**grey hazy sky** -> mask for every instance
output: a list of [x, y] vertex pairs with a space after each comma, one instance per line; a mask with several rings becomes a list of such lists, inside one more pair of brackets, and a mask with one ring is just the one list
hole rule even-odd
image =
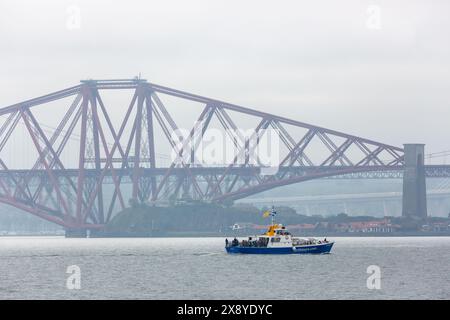
[[[396, 145], [408, 142], [427, 143], [427, 152], [450, 150], [450, 1], [438, 1], [225, 1], [33, 1], [1, 0], [0, 5], [0, 82], [1, 86], [0, 105], [5, 106], [22, 100], [77, 84], [80, 79], [133, 77], [140, 71], [143, 77], [153, 82], [243, 105]], [[80, 29], [71, 29], [67, 26], [72, 4], [80, 9]], [[380, 24], [373, 24], [372, 4], [380, 9]]]

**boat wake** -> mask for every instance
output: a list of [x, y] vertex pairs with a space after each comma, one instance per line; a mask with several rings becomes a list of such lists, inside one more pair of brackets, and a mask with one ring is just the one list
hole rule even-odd
[[212, 252], [202, 252], [200, 253], [195, 253], [192, 255], [199, 256], [209, 256], [220, 255], [224, 253]]

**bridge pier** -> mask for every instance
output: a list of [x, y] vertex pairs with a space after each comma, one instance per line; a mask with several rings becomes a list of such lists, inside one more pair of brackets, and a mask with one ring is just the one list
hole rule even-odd
[[68, 238], [86, 238], [88, 237], [88, 233], [87, 229], [65, 229], [65, 237]]
[[426, 189], [424, 159], [424, 144], [404, 144], [405, 169], [403, 175], [403, 185], [402, 208], [402, 217], [426, 218], [427, 216]]

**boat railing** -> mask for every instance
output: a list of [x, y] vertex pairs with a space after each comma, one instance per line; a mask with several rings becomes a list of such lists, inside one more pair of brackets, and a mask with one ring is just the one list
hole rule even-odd
[[237, 239], [226, 243], [226, 247], [267, 247], [268, 241], [260, 240], [262, 239], [256, 240], [244, 240], [238, 241]]

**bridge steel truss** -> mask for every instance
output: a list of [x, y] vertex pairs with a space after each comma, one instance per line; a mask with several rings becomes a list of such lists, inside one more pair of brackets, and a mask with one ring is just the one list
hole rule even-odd
[[[6, 117], [0, 128], [0, 202], [16, 207], [69, 229], [100, 229], [109, 222], [116, 212], [127, 207], [131, 203], [169, 201], [180, 199], [217, 202], [231, 201], [280, 186], [318, 178], [338, 176], [401, 171], [404, 163], [404, 153], [402, 148], [255, 110], [154, 84], [141, 79], [119, 80], [94, 80], [82, 81], [79, 85], [0, 109], [0, 116]], [[206, 165], [196, 160], [196, 152], [213, 118], [220, 124], [234, 144], [237, 153], [233, 160], [221, 166]], [[33, 143], [28, 148], [34, 148], [38, 155], [31, 168], [13, 168], [5, 162], [3, 149], [20, 121]], [[285, 151], [272, 174], [266, 174], [263, 166], [251, 162], [248, 156], [253, 154], [259, 143], [259, 133], [269, 128], [273, 129]], [[174, 135], [180, 128], [163, 102], [162, 96], [169, 96], [174, 99], [199, 103], [203, 108], [187, 136]], [[60, 123], [50, 135], [34, 116], [34, 107], [68, 98], [73, 99]], [[114, 126], [110, 116], [111, 108], [102, 99], [104, 92], [110, 90], [130, 90], [133, 95], [127, 107], [123, 108], [120, 126]], [[71, 167], [63, 161], [61, 155], [67, 147], [67, 142], [74, 133], [79, 136], [77, 160], [78, 165]], [[240, 133], [235, 119], [241, 115], [257, 119], [254, 143]], [[170, 165], [162, 166], [157, 164], [156, 155], [161, 143], [168, 143], [178, 156]], [[325, 154], [318, 160], [312, 156], [319, 143]], [[303, 130], [301, 136], [295, 136], [288, 127]], [[157, 129], [162, 131], [161, 138], [155, 139]], [[244, 161], [238, 162], [243, 155]]]

